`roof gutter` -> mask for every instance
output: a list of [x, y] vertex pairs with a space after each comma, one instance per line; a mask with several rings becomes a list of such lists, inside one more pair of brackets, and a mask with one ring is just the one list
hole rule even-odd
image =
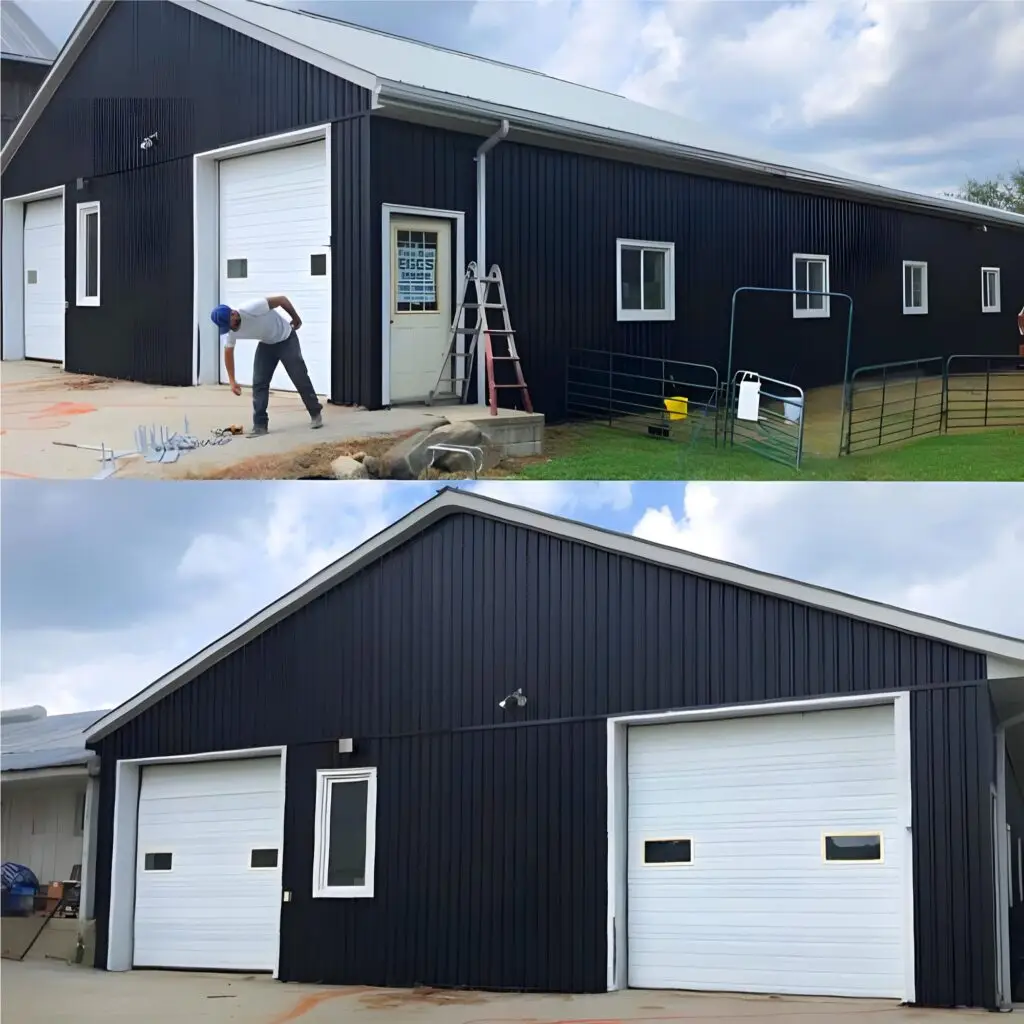
[[[489, 272], [486, 257], [486, 223], [487, 215], [486, 192], [486, 182], [487, 154], [509, 135], [510, 125], [508, 119], [502, 119], [498, 129], [478, 147], [475, 158], [477, 173], [476, 263], [478, 275], [485, 275]], [[484, 360], [478, 355], [476, 360], [477, 366], [477, 387], [478, 401], [482, 401], [486, 386]], [[477, 287], [477, 303], [484, 303], [487, 289]], [[477, 310], [478, 317], [482, 314], [482, 310]]]
[[757, 175], [777, 178], [798, 185], [814, 185], [918, 210], [928, 210], [976, 224], [999, 224], [1024, 229], [1024, 215], [960, 202], [933, 197], [817, 172], [801, 170], [729, 154], [706, 150], [533, 112], [521, 111], [495, 104], [449, 93], [441, 93], [394, 81], [381, 80], [379, 96], [384, 107], [389, 99], [395, 104], [437, 112], [476, 117], [482, 120], [513, 119], [518, 127], [558, 136], [568, 136], [620, 149], [642, 151]]

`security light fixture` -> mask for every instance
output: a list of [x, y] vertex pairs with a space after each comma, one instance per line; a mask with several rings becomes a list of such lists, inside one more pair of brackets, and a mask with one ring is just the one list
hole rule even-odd
[[525, 707], [527, 700], [520, 687], [500, 701], [498, 705], [502, 710], [506, 710], [510, 704], [520, 707]]
[[144, 137], [140, 144], [140, 148], [143, 150], [149, 150], [154, 146], [158, 139], [158, 132], [154, 132]]

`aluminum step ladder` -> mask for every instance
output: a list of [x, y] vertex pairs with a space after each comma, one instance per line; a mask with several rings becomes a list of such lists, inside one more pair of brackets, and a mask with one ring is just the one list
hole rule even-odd
[[[483, 336], [485, 362], [490, 410], [492, 415], [497, 415], [497, 390], [511, 388], [521, 392], [524, 408], [532, 413], [532, 403], [522, 370], [511, 326], [504, 283], [499, 266], [495, 263], [488, 274], [480, 276], [476, 262], [469, 262], [464, 279], [459, 304], [451, 328], [448, 347], [434, 387], [430, 392], [426, 403], [429, 407], [439, 400], [457, 400], [463, 404], [467, 402], [473, 362]], [[498, 383], [495, 379], [495, 363], [511, 363], [516, 383]], [[501, 310], [501, 326], [490, 327], [488, 311]], [[474, 312], [474, 326], [465, 326], [466, 311]], [[496, 302], [492, 292], [495, 287], [497, 291]]]

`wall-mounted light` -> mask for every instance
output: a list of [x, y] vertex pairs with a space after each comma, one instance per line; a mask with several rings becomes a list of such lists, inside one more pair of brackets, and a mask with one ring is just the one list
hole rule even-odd
[[506, 710], [511, 703], [519, 707], [523, 707], [527, 704], [527, 699], [520, 687], [500, 701], [498, 705], [502, 710]]
[[143, 150], [148, 150], [152, 148], [158, 140], [158, 131], [144, 137], [140, 144], [140, 148]]

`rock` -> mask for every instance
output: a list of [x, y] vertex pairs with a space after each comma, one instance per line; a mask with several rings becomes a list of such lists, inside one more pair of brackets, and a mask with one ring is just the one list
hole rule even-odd
[[351, 456], [354, 460], [360, 463], [363, 463], [367, 456], [367, 453], [361, 451], [356, 453]]
[[389, 450], [380, 458], [377, 476], [381, 479], [406, 480], [418, 480], [430, 463], [430, 454], [426, 448], [426, 442], [431, 434], [431, 430], [421, 430], [404, 439]]
[[376, 479], [380, 477], [380, 460], [375, 456], [366, 454], [362, 462], [363, 466], [370, 478]]
[[[467, 422], [456, 422], [439, 427], [432, 431], [426, 445], [429, 450], [430, 445], [443, 444], [482, 448], [483, 462], [482, 469], [492, 468], [500, 461], [501, 455], [495, 451], [491, 439], [478, 425]], [[472, 474], [475, 466], [474, 456], [453, 452], [439, 452], [433, 462], [433, 467], [443, 472], [466, 472]]]
[[331, 463], [331, 472], [335, 480], [345, 480], [368, 479], [369, 473], [363, 464], [348, 456], [340, 456]]

